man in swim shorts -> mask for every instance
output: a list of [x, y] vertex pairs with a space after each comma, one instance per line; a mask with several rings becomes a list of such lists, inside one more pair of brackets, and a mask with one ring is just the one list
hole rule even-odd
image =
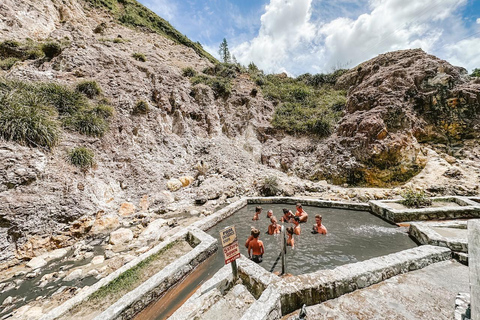
[[327, 230], [325, 226], [322, 223], [322, 216], [318, 214], [315, 217], [316, 223], [317, 224], [313, 225], [313, 229], [312, 233], [317, 234], [327, 234]]
[[293, 220], [292, 219], [292, 223], [296, 226], [293, 229], [294, 234], [299, 235], [300, 235], [301, 231], [300, 224], [300, 218], [296, 216], [295, 216]]
[[250, 241], [253, 240], [253, 232], [255, 229], [252, 225], [251, 230], [251, 234], [246, 241], [245, 246], [248, 249]]
[[296, 206], [297, 212], [296, 210], [295, 216], [299, 217], [301, 223], [306, 222], [307, 222], [308, 216], [308, 214], [304, 211], [302, 206], [301, 203], [297, 203]]
[[253, 239], [249, 242], [248, 248], [248, 252], [249, 258], [253, 261], [257, 263], [261, 263], [263, 259], [264, 249], [263, 241], [259, 240], [260, 231], [257, 229], [253, 229], [255, 230], [252, 230]]

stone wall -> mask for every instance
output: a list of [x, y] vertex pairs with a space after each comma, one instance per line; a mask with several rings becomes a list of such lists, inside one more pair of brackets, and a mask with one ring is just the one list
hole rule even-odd
[[434, 201], [449, 201], [454, 202], [460, 206], [456, 207], [432, 207], [408, 209], [393, 209], [388, 203], [399, 203], [400, 200], [376, 200], [368, 201], [371, 207], [371, 211], [376, 215], [386, 220], [394, 223], [423, 220], [441, 220], [465, 218], [480, 218], [480, 203], [461, 197], [436, 197], [431, 199]]
[[252, 197], [247, 199], [248, 204], [270, 204], [274, 203], [295, 205], [297, 203], [301, 203], [305, 206], [310, 206], [330, 208], [363, 211], [370, 211], [371, 209], [369, 204], [363, 203], [353, 203], [337, 201], [320, 200], [314, 199], [309, 199], [289, 197]]
[[469, 269], [470, 277], [471, 295], [470, 293], [471, 301], [471, 320], [480, 320], [480, 220], [472, 220], [468, 222], [468, 241], [470, 245], [468, 253], [469, 255]]
[[174, 285], [191, 271], [199, 264], [217, 250], [217, 240], [202, 231], [195, 228], [182, 229], [152, 249], [133, 260], [105, 278], [99, 281], [87, 290], [81, 292], [61, 305], [42, 317], [41, 320], [50, 320], [57, 319], [70, 310], [88, 299], [92, 294], [116, 279], [125, 272], [151, 256], [159, 252], [170, 244], [181, 239], [196, 238], [195, 243], [199, 243], [193, 249], [183, 256], [167, 266], [135, 289], [126, 294], [102, 313], [95, 318], [99, 320], [116, 319], [130, 319], [137, 313], [143, 309], [151, 302], [158, 299], [164, 292]]
[[433, 263], [450, 259], [451, 251], [447, 248], [442, 248], [427, 245], [356, 263], [338, 267], [331, 270], [323, 270], [310, 274], [284, 278], [274, 283], [267, 288], [259, 299], [253, 304], [241, 320], [257, 320], [280, 319], [281, 316], [298, 309], [304, 304], [309, 305], [317, 304], [327, 300], [335, 298], [358, 289], [364, 288], [400, 274], [423, 268]]
[[442, 236], [432, 229], [432, 227], [457, 228], [467, 229], [467, 221], [443, 221], [441, 222], [414, 222], [410, 223], [409, 234], [416, 239], [419, 243], [432, 245], [450, 248], [453, 251], [457, 252], [461, 252], [468, 253], [468, 240], [466, 239]]

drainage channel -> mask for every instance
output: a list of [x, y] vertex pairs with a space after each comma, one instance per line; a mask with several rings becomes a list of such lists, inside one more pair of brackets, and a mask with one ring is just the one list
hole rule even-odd
[[161, 320], [166, 319], [174, 313], [204, 282], [208, 280], [224, 265], [222, 250], [217, 250], [214, 254], [203, 262], [191, 273], [182, 281], [169, 290], [157, 301], [151, 304], [135, 317], [134, 320]]

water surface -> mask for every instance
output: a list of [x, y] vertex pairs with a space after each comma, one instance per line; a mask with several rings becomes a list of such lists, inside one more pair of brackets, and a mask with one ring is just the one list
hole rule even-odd
[[[379, 218], [368, 212], [304, 206], [304, 210], [309, 214], [308, 222], [300, 224], [301, 228], [301, 234], [295, 237], [295, 249], [287, 248], [287, 272], [294, 275], [304, 274], [323, 269], [331, 269], [341, 265], [361, 261], [415, 247], [415, 243], [403, 230]], [[244, 245], [246, 240], [250, 234], [251, 226], [257, 227], [261, 231], [260, 240], [264, 241], [265, 249], [263, 261], [260, 265], [269, 271], [281, 271], [280, 261], [274, 266], [280, 253], [280, 235], [270, 235], [266, 234], [270, 221], [266, 217], [267, 211], [271, 209], [279, 221], [282, 215], [282, 208], [287, 208], [295, 212], [295, 206], [282, 204], [262, 205], [263, 210], [259, 221], [252, 221], [256, 205], [249, 205], [240, 210], [232, 216], [222, 221], [206, 232], [219, 240], [219, 231], [228, 225], [235, 225], [241, 253], [248, 257], [247, 250]], [[316, 214], [322, 214], [323, 222], [328, 231], [327, 235], [311, 234]], [[219, 266], [223, 265], [223, 253], [220, 248], [217, 255], [217, 262]], [[285, 227], [293, 226], [293, 224], [284, 223]]]

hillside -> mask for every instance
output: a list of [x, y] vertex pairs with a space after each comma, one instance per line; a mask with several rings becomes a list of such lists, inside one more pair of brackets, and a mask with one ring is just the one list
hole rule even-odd
[[[469, 78], [464, 71], [420, 50], [400, 51], [379, 56], [335, 78], [327, 89], [348, 93], [342, 100], [337, 95], [327, 107], [333, 122], [324, 135], [289, 130], [289, 123], [278, 122], [278, 109], [305, 100], [301, 90], [288, 101], [281, 95], [275, 95], [253, 75], [239, 66], [221, 66], [197, 44], [187, 39], [166, 22], [132, 0], [65, 0], [4, 0], [0, 6], [0, 53], [3, 67], [0, 76], [2, 100], [0, 126], [4, 123], [0, 151], [0, 266], [6, 267], [31, 258], [44, 250], [69, 246], [79, 238], [92, 237], [109, 229], [102, 224], [109, 218], [117, 222], [107, 227], [115, 228], [134, 219], [153, 217], [177, 218], [185, 224], [236, 197], [259, 195], [266, 178], [273, 177], [272, 193], [322, 196], [334, 199], [340, 197], [357, 201], [375, 197], [397, 196], [401, 190], [346, 188], [330, 185], [382, 187], [400, 185], [422, 172], [410, 182], [439, 193], [478, 194], [478, 161], [480, 153], [475, 142], [479, 121], [480, 84]], [[11, 119], [33, 119], [34, 113], [50, 139], [33, 139], [5, 130], [17, 122]], [[284, 82], [295, 87], [298, 83], [282, 74], [261, 78], [279, 86]], [[454, 169], [466, 178], [461, 190], [455, 189], [456, 181], [441, 174]], [[93, 162], [86, 152], [80, 154], [87, 162], [72, 162], [73, 151], [84, 146], [93, 152]], [[313, 102], [323, 97], [317, 84], [309, 84]], [[418, 142], [436, 144], [437, 153]], [[441, 172], [431, 161], [432, 157], [444, 166]]]

